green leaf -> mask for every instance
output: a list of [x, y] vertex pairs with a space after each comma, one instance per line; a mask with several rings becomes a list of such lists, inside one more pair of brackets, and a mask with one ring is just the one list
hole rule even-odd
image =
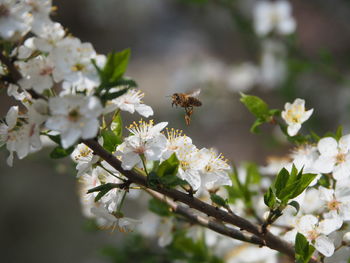
[[313, 131], [310, 131], [311, 138], [316, 142], [317, 142], [322, 138]]
[[320, 185], [326, 188], [329, 188], [330, 186], [330, 180], [328, 176], [324, 175], [322, 175], [320, 179], [318, 181], [318, 185]]
[[273, 209], [277, 201], [276, 198], [275, 194], [272, 189], [271, 186], [266, 193], [264, 195], [264, 202], [269, 208]]
[[293, 182], [287, 185], [287, 187], [282, 190], [280, 194], [280, 198], [282, 202], [287, 203], [288, 201], [289, 200], [294, 198], [300, 195], [316, 177], [316, 174], [302, 174], [301, 178], [300, 178]]
[[130, 49], [126, 49], [120, 52], [108, 54], [107, 59], [107, 61], [104, 67], [100, 72], [100, 76], [102, 84], [108, 86], [112, 85], [122, 77], [125, 72], [127, 68], [130, 56]]
[[269, 115], [269, 108], [268, 106], [263, 100], [256, 96], [248, 95], [241, 93], [241, 97], [240, 101], [248, 108], [248, 110], [258, 118], [264, 118]]
[[88, 195], [90, 193], [97, 192], [105, 190], [110, 190], [117, 187], [119, 185], [112, 183], [105, 183], [107, 184], [102, 184], [96, 187], [92, 188], [87, 191]]
[[293, 206], [296, 210], [296, 214], [299, 212], [300, 208], [300, 206], [298, 202], [297, 201], [293, 201], [288, 204], [289, 205]]
[[123, 126], [121, 115], [119, 112], [118, 114], [114, 116], [113, 120], [112, 120], [110, 128], [113, 133], [121, 140], [122, 140], [122, 136]]
[[127, 92], [129, 88], [127, 87], [112, 93], [108, 93], [108, 92], [104, 94], [101, 96], [101, 100], [104, 101], [112, 100], [119, 97], [123, 95]]
[[116, 87], [121, 86], [125, 86], [129, 88], [134, 88], [138, 87], [138, 85], [135, 80], [134, 80], [130, 78], [122, 78], [113, 83], [111, 83], [113, 87], [114, 86]]
[[160, 177], [162, 177], [166, 175], [176, 176], [178, 169], [180, 163], [175, 153], [173, 153], [169, 158], [161, 163], [157, 171], [157, 175]]
[[147, 181], [148, 185], [152, 188], [154, 188], [158, 187], [161, 182], [160, 183], [160, 179], [157, 175], [156, 172], [152, 172], [154, 171], [150, 172], [148, 176], [147, 177]]
[[227, 200], [224, 200], [221, 196], [214, 194], [210, 194], [211, 201], [220, 207], [226, 207], [227, 205]]
[[103, 145], [104, 149], [105, 149], [112, 153], [113, 152], [115, 151], [117, 146], [122, 143], [122, 141], [121, 137], [118, 137], [113, 131], [107, 130], [103, 130], [101, 133], [101, 134], [103, 138]]
[[341, 138], [343, 134], [343, 127], [340, 125], [337, 130], [335, 136], [335, 138], [338, 142], [340, 138]]
[[189, 184], [186, 181], [181, 179], [176, 176], [169, 174], [168, 174], [159, 178], [160, 183], [167, 188], [173, 188], [177, 186], [185, 185]]
[[169, 206], [165, 203], [157, 199], [153, 199], [155, 198], [151, 199], [150, 198], [148, 205], [149, 210], [156, 214], [160, 216], [171, 216], [171, 214], [172, 214]]
[[246, 171], [247, 173], [245, 185], [248, 187], [251, 184], [259, 184], [261, 179], [261, 174], [260, 174], [258, 166], [254, 163], [250, 163], [250, 162], [245, 164]]
[[61, 145], [61, 140], [60, 135], [47, 135], [52, 141], [59, 145]]
[[282, 169], [279, 173], [275, 181], [274, 186], [276, 190], [276, 196], [281, 199], [280, 194], [281, 192], [285, 187], [286, 186], [290, 176], [288, 171], [284, 168], [282, 168]]
[[255, 134], [260, 133], [260, 128], [259, 128], [262, 124], [266, 123], [266, 119], [264, 118], [257, 118], [253, 124], [250, 129], [250, 132]]
[[315, 249], [312, 245], [309, 244], [307, 240], [302, 234], [298, 233], [297, 233], [295, 241], [295, 258], [297, 263], [308, 263], [310, 260]]
[[111, 190], [118, 187], [118, 184], [110, 183], [105, 183], [107, 184], [103, 184], [88, 190], [87, 193], [99, 192], [95, 198], [94, 201], [96, 202], [98, 201], [106, 194]]
[[74, 151], [74, 147], [70, 147], [67, 149], [62, 148], [64, 147], [58, 146], [57, 147], [53, 149], [54, 150], [50, 153], [50, 157], [53, 159], [58, 159], [63, 158], [68, 156]]
[[280, 116], [281, 112], [281, 110], [277, 109], [270, 109], [269, 111], [269, 115], [272, 116]]

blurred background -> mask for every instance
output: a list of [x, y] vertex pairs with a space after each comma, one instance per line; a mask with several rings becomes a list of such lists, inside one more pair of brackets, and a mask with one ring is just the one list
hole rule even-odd
[[[198, 147], [215, 147], [229, 159], [237, 163], [248, 160], [265, 165], [267, 156], [287, 153], [290, 147], [273, 127], [263, 127], [261, 135], [248, 133], [254, 118], [239, 101], [239, 91], [261, 96], [273, 108], [283, 109], [284, 103], [299, 97], [306, 100], [306, 107], [315, 109], [314, 114], [304, 129], [313, 129], [321, 134], [327, 131], [335, 131], [338, 125], [343, 124], [346, 133], [350, 128], [350, 87], [349, 83], [350, 27], [350, 2], [345, 0], [290, 1], [293, 9], [292, 13], [297, 23], [296, 33], [286, 37], [272, 36], [268, 39], [259, 38], [254, 32], [252, 25], [252, 10], [257, 1], [249, 0], [234, 1], [226, 0], [127, 0], [62, 0], [53, 2], [58, 8], [53, 18], [67, 27], [72, 34], [94, 45], [97, 52], [104, 54], [130, 47], [133, 53], [127, 74], [138, 82], [139, 86], [145, 93], [144, 102], [155, 110], [154, 121], [169, 121], [169, 126], [181, 129], [190, 136]], [[125, 239], [127, 234], [105, 231], [94, 231], [89, 222], [82, 216], [76, 188], [75, 169], [70, 160], [53, 161], [48, 158], [49, 149], [32, 155], [20, 162], [15, 160], [15, 168], [8, 168], [4, 162], [7, 154], [4, 150], [0, 151], [1, 166], [0, 171], [0, 243], [1, 261], [6, 263], [57, 262], [112, 262], [101, 254], [103, 246], [115, 246]], [[176, 92], [187, 92], [198, 88], [202, 90], [200, 98], [204, 106], [195, 109], [190, 127], [185, 125], [183, 109], [172, 108], [169, 96]], [[2, 117], [13, 102], [1, 93], [0, 113]], [[137, 117], [124, 114], [125, 124]]]

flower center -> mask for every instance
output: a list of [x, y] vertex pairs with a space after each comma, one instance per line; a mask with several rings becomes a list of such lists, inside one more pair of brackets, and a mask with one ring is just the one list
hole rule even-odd
[[69, 112], [68, 117], [69, 121], [73, 122], [77, 122], [79, 120], [80, 116], [80, 114], [78, 110], [77, 109], [73, 109], [73, 110]]
[[82, 63], [78, 63], [74, 65], [73, 65], [71, 69], [71, 70], [75, 72], [79, 71], [83, 71], [85, 69], [85, 65], [81, 64]]
[[146, 150], [144, 146], [140, 146], [134, 149], [134, 153], [138, 154], [141, 155], [139, 154], [144, 154]]
[[319, 235], [316, 230], [310, 230], [312, 231], [308, 231], [307, 235], [308, 239], [312, 241], [315, 240], [316, 240], [316, 239]]
[[343, 153], [339, 153], [336, 157], [336, 163], [339, 164], [344, 163], [346, 160], [346, 155]]
[[187, 170], [189, 167], [189, 162], [185, 161], [180, 161], [180, 165], [183, 170]]
[[43, 68], [40, 72], [41, 77], [42, 76], [49, 75], [53, 72], [53, 68], [48, 66], [48, 67]]
[[327, 206], [329, 210], [339, 210], [341, 202], [338, 201], [334, 199], [335, 200], [333, 200], [329, 202], [328, 202]]
[[6, 5], [2, 4], [0, 4], [0, 18], [3, 17], [8, 17], [10, 15], [10, 11], [9, 9]]

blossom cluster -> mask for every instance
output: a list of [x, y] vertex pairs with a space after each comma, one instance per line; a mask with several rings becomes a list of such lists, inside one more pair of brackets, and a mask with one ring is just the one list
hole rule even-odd
[[[110, 118], [110, 114], [117, 115], [121, 111], [132, 113], [136, 112], [146, 118], [154, 114], [152, 108], [141, 101], [144, 95], [140, 90], [126, 87], [128, 84], [108, 84], [108, 94], [118, 94], [118, 96], [108, 97], [100, 90], [105, 84], [100, 72], [107, 64], [108, 57], [96, 53], [91, 43], [84, 43], [67, 32], [62, 25], [51, 20], [50, 15], [54, 9], [50, 0], [28, 0], [21, 1], [5, 0], [0, 2], [1, 14], [0, 36], [10, 43], [25, 38], [23, 43], [13, 48], [8, 54], [21, 77], [8, 83], [8, 95], [15, 98], [21, 106], [12, 106], [0, 126], [0, 146], [5, 145], [10, 154], [6, 162], [12, 167], [15, 153], [19, 159], [25, 158], [29, 153], [40, 150], [43, 146], [43, 140], [47, 136], [58, 144], [59, 152], [69, 153], [80, 140], [96, 138], [103, 144], [103, 137], [100, 132], [105, 128], [105, 118]], [[121, 159], [123, 168], [129, 170], [139, 166], [145, 169], [142, 162], [163, 162], [175, 153], [180, 163], [177, 176], [187, 182], [195, 192], [199, 190], [215, 188], [232, 184], [228, 174], [230, 168], [226, 161], [212, 149], [197, 149], [190, 138], [174, 130], [169, 130], [166, 137], [162, 132], [167, 124], [165, 122], [154, 125], [152, 121], [131, 125], [128, 129], [131, 134], [119, 145], [114, 149], [116, 157]], [[77, 164], [77, 175], [82, 184], [82, 195], [83, 211], [86, 216], [96, 218], [100, 225], [106, 227], [116, 227], [122, 231], [132, 230], [139, 221], [123, 216], [121, 210], [125, 196], [130, 190], [125, 177], [105, 162], [93, 154], [91, 149], [83, 144], [78, 144], [71, 156]], [[88, 190], [108, 184], [120, 185], [101, 197], [95, 192], [85, 194]], [[31, 37], [24, 38], [29, 32]], [[7, 74], [6, 70], [1, 74]]]
[[122, 168], [129, 170], [136, 166], [142, 168], [143, 158], [147, 161], [162, 161], [167, 160], [174, 152], [179, 161], [179, 166], [177, 176], [182, 179], [187, 181], [194, 191], [197, 191], [200, 187], [210, 189], [225, 185], [231, 185], [231, 181], [229, 175], [230, 167], [220, 154], [213, 149], [205, 149], [207, 148], [198, 149], [192, 142], [190, 137], [183, 135], [181, 131], [173, 129], [167, 130], [166, 135], [161, 132], [168, 123], [165, 122], [154, 125], [152, 121], [149, 122], [141, 121], [138, 123], [134, 122], [129, 128], [131, 135], [125, 139], [123, 143], [118, 146], [116, 154], [122, 161]]
[[[350, 229], [348, 227], [350, 216], [350, 192], [349, 188], [350, 176], [350, 147], [350, 134], [338, 138], [330, 137], [321, 138], [316, 145], [312, 144], [301, 145], [290, 154], [289, 159], [279, 160], [275, 160], [270, 163], [268, 167], [262, 167], [261, 172], [265, 174], [275, 174], [283, 167], [290, 171], [293, 165], [307, 173], [317, 174], [317, 176], [306, 191], [300, 196], [295, 199], [300, 204], [301, 210], [296, 216], [294, 209], [286, 209], [285, 214], [276, 222], [292, 228], [293, 229], [285, 234], [285, 238], [292, 243], [297, 232], [302, 233], [315, 247], [320, 253], [329, 258], [336, 252], [334, 259], [341, 257], [347, 258], [348, 254], [346, 247], [342, 247], [342, 239]], [[328, 262], [335, 262], [330, 258]]]

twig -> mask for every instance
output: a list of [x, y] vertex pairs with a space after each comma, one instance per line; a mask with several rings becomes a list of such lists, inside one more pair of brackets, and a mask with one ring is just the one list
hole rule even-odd
[[263, 240], [254, 235], [247, 235], [238, 230], [231, 228], [226, 227], [225, 225], [219, 222], [205, 218], [194, 213], [188, 208], [183, 205], [179, 204], [175, 202], [163, 195], [153, 190], [145, 188], [145, 191], [155, 198], [167, 204], [174, 212], [183, 216], [192, 222], [190, 223], [198, 224], [202, 226], [206, 227], [216, 232], [229, 237], [242, 241], [250, 243], [261, 246], [264, 246], [265, 244]]

